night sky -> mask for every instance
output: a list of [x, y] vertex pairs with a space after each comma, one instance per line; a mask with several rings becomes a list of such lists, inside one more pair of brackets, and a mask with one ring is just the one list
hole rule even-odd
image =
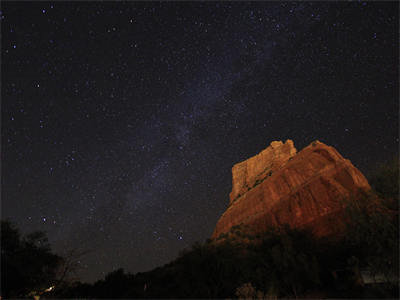
[[173, 260], [182, 249], [210, 237], [218, 219], [227, 207], [231, 188], [231, 169], [233, 165], [260, 152], [274, 140], [293, 139], [298, 151], [316, 139], [333, 146], [363, 172], [368, 173], [372, 167], [398, 153], [399, 66], [399, 4], [395, 2], [135, 2], [114, 3], [87, 2], [1, 2], [1, 105], [2, 218], [9, 218], [25, 233], [35, 230], [46, 230], [53, 249], [58, 253], [73, 249], [91, 252], [80, 260], [80, 280], [91, 282], [120, 267], [133, 273], [149, 270]]

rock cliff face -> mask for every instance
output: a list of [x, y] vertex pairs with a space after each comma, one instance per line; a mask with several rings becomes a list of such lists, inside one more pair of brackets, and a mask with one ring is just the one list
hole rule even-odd
[[232, 189], [229, 206], [219, 220], [211, 238], [217, 238], [220, 234], [229, 232], [232, 227], [238, 225], [244, 225], [255, 233], [262, 232], [271, 227], [278, 227], [286, 224], [292, 228], [308, 228], [318, 237], [339, 233], [343, 228], [343, 199], [370, 190], [368, 182], [361, 172], [351, 164], [349, 160], [343, 158], [334, 148], [317, 141], [311, 144], [298, 153], [290, 139], [285, 142], [277, 141], [272, 142], [270, 146], [257, 155], [233, 166], [232, 173]]

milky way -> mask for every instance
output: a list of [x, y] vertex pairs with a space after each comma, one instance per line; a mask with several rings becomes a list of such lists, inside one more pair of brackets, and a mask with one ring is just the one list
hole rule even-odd
[[61, 254], [72, 248], [90, 252], [80, 259], [79, 279], [91, 282], [120, 267], [134, 273], [151, 269], [175, 258], [182, 249], [210, 237], [218, 218], [226, 208], [231, 187], [231, 166], [267, 148], [271, 141], [293, 139], [298, 150], [317, 139], [337, 148], [339, 152], [366, 173], [378, 163], [395, 155], [398, 147], [398, 4], [371, 2], [258, 2], [254, 3], [204, 2], [46, 3], [3, 2], [1, 10], [2, 59], [2, 217], [11, 219], [24, 233], [34, 230], [46, 230], [54, 250]]

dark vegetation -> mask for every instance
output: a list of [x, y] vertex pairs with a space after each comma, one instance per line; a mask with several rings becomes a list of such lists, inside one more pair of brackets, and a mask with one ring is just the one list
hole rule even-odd
[[16, 229], [7, 222], [2, 222], [2, 296], [17, 297], [27, 296], [32, 290], [39, 290], [55, 284], [56, 288], [52, 291], [42, 294], [42, 297], [79, 298], [219, 298], [235, 297], [246, 298], [275, 298], [279, 297], [294, 298], [300, 297], [315, 298], [327, 297], [366, 298], [397, 298], [399, 285], [399, 262], [398, 251], [399, 247], [398, 200], [399, 171], [397, 162], [382, 167], [376, 175], [369, 180], [375, 191], [358, 200], [349, 199], [347, 207], [348, 227], [345, 237], [333, 240], [325, 239], [315, 239], [309, 232], [286, 229], [255, 235], [243, 226], [234, 226], [229, 233], [225, 234], [216, 241], [208, 240], [204, 243], [196, 243], [189, 249], [182, 252], [177, 259], [168, 264], [145, 273], [130, 274], [121, 269], [112, 272], [93, 284], [57, 280], [57, 270], [62, 264], [62, 259], [51, 252], [48, 244], [42, 235], [37, 233], [26, 237], [21, 237]]
[[52, 253], [46, 235], [42, 232], [35, 232], [23, 237], [15, 227], [8, 221], [1, 221], [1, 296], [7, 298], [19, 298], [28, 295], [34, 291], [38, 293], [54, 284], [58, 268], [62, 265], [63, 259], [59, 256]]

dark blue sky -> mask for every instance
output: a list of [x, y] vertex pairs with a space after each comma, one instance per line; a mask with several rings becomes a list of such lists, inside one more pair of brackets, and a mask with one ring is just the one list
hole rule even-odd
[[151, 2], [102, 3], [98, 2], [2, 2], [1, 15], [2, 45], [2, 216], [16, 223], [23, 231], [46, 230], [54, 249], [61, 254], [68, 249], [90, 250], [90, 254], [81, 259], [80, 279], [92, 281], [119, 267], [135, 273], [159, 266], [175, 258], [181, 249], [210, 236], [219, 217], [226, 208], [231, 187], [231, 168], [234, 164], [258, 153], [275, 140], [293, 139], [298, 151], [316, 139], [331, 145], [367, 174], [376, 164], [396, 155], [398, 147], [398, 70], [399, 60], [398, 3], [394, 2]]

